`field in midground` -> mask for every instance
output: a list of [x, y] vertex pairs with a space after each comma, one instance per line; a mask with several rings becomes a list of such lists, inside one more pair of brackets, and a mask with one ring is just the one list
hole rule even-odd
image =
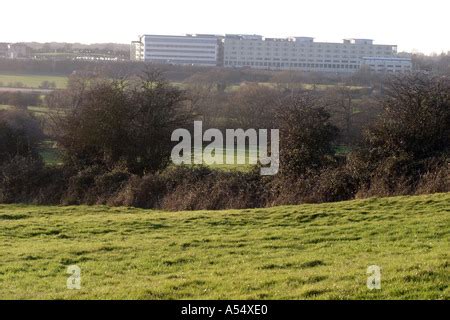
[[[19, 74], [0, 74], [0, 86], [11, 87], [15, 87], [18, 83], [22, 84], [25, 88], [38, 88], [41, 86], [42, 82], [46, 81], [55, 83], [57, 89], [63, 89], [67, 87], [68, 80], [68, 76], [50, 75]], [[302, 83], [298, 83], [296, 84], [290, 84], [307, 90], [317, 89], [315, 90], [322, 90], [336, 86], [332, 84], [328, 85], [324, 84]], [[245, 81], [244, 83], [230, 85], [227, 90], [232, 91], [237, 89], [243, 85], [245, 85]], [[277, 83], [267, 82], [261, 82], [257, 83], [268, 87], [275, 87]], [[182, 82], [172, 82], [173, 85], [182, 88], [186, 87], [186, 83]], [[357, 86], [346, 86], [347, 88], [354, 89], [360, 89], [365, 87]]]
[[[0, 299], [85, 299], [89, 298], [184, 299], [387, 299], [449, 299], [450, 193], [423, 196], [370, 199], [328, 204], [289, 206], [264, 209], [185, 212], [166, 212], [129, 208], [112, 208], [103, 206], [55, 207], [16, 205], [0, 205]], [[368, 265], [379, 265], [382, 269], [381, 290], [369, 291], [366, 286]], [[81, 290], [68, 290], [66, 286], [68, 265], [78, 265], [81, 269]]]
[[14, 87], [19, 83], [28, 88], [37, 88], [45, 81], [52, 82], [56, 84], [56, 88], [60, 89], [65, 88], [67, 84], [68, 78], [64, 76], [44, 75], [26, 75], [4, 74], [0, 74], [0, 82], [3, 86], [7, 86]]

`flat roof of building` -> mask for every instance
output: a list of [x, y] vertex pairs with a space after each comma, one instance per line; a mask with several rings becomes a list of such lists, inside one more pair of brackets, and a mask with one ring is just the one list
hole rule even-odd
[[221, 36], [202, 34], [194, 34], [176, 35], [169, 35], [151, 34], [145, 34], [141, 36], [144, 37], [155, 37], [174, 38], [214, 38], [219, 37]]
[[195, 34], [173, 35], [149, 34], [145, 34], [141, 36], [144, 37], [179, 38], [188, 38], [221, 39], [225, 38], [226, 39], [253, 40], [271, 41], [282, 42], [290, 42], [294, 41], [303, 42], [311, 42], [319, 44], [340, 44], [348, 42], [352, 44], [358, 44], [362, 42], [370, 42], [370, 44], [397, 47], [397, 45], [386, 44], [382, 44], [372, 43], [375, 41], [373, 39], [365, 38], [344, 38], [342, 42], [328, 42], [318, 41], [316, 42], [314, 37], [304, 36], [296, 36], [283, 38], [279, 37], [265, 37], [261, 35], [255, 34], [227, 34], [223, 35], [207, 34]]

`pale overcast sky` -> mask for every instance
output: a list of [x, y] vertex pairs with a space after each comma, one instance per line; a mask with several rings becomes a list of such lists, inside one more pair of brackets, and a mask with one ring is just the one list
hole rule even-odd
[[317, 41], [327, 41], [340, 42], [342, 38], [370, 38], [381, 44], [397, 44], [400, 51], [419, 51], [427, 53], [450, 51], [450, 0], [274, 0], [270, 1], [262, 0], [105, 0], [2, 0], [0, 4], [0, 42], [14, 42], [27, 41], [48, 42], [52, 41], [89, 43], [102, 42], [128, 43], [140, 34], [231, 33], [242, 33], [259, 34], [270, 37], [305, 36], [315, 37]]

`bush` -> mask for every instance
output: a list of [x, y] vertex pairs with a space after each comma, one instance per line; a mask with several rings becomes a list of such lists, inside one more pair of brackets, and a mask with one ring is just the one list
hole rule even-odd
[[302, 92], [285, 99], [280, 107], [278, 116], [280, 128], [280, 158], [280, 172], [293, 176], [303, 174], [309, 170], [317, 170], [333, 162], [334, 152], [334, 144], [338, 131], [336, 127], [330, 123], [330, 114], [322, 107], [319, 99], [314, 94]]
[[128, 170], [119, 167], [115, 168], [111, 171], [105, 171], [101, 166], [91, 166], [80, 171], [68, 179], [68, 183], [66, 187], [66, 191], [63, 196], [62, 202], [66, 205], [83, 204], [87, 204], [91, 205], [96, 204], [106, 204], [114, 200], [116, 196], [129, 180], [131, 175], [126, 171]]
[[40, 89], [56, 89], [56, 84], [55, 82], [51, 82], [46, 80], [42, 82], [41, 83], [39, 86]]
[[39, 144], [43, 138], [43, 134], [38, 122], [29, 115], [29, 113], [21, 110], [4, 110], [0, 112], [0, 163], [12, 159], [17, 156], [37, 158], [39, 157], [37, 149]]
[[438, 161], [434, 164], [431, 164], [429, 169], [426, 173], [422, 175], [415, 192], [417, 194], [426, 194], [446, 192], [450, 192], [450, 160], [444, 159], [442, 161]]
[[315, 203], [341, 201], [353, 199], [358, 189], [358, 185], [357, 181], [345, 165], [325, 168], [319, 171], [315, 170], [310, 170], [299, 176], [294, 177], [278, 176], [268, 182], [265, 188], [267, 197], [266, 206], [283, 205], [291, 205], [305, 203]]
[[[161, 208], [169, 210], [212, 210], [238, 208], [253, 208], [263, 206], [263, 191], [260, 178], [259, 171], [246, 172], [232, 171], [229, 172], [225, 171], [211, 170], [200, 167], [201, 168], [195, 168], [187, 174], [188, 170], [182, 169], [183, 177], [178, 184], [174, 185], [165, 196], [161, 204]], [[172, 174], [177, 174], [177, 172], [172, 172]]]
[[35, 93], [13, 92], [0, 92], [0, 104], [10, 105], [21, 108], [25, 108], [29, 106], [37, 106], [41, 105], [42, 101], [39, 93]]
[[448, 153], [450, 149], [450, 79], [444, 78], [432, 78], [425, 75], [416, 74], [399, 78], [393, 78], [388, 87], [386, 96], [383, 102], [384, 110], [375, 126], [368, 130], [366, 136], [366, 149], [377, 162], [384, 158], [406, 154], [414, 161], [433, 157]]
[[313, 192], [314, 202], [332, 202], [349, 200], [354, 198], [358, 188], [358, 182], [345, 165], [337, 168], [327, 168], [321, 172], [317, 180], [317, 185]]
[[[436, 190], [446, 190], [445, 181], [442, 177], [446, 169], [442, 169], [450, 151], [450, 81], [446, 78], [433, 78], [420, 74], [416, 74], [398, 78], [393, 78], [389, 86], [384, 102], [384, 110], [376, 124], [367, 131], [364, 143], [361, 149], [352, 153], [348, 158], [353, 175], [360, 185], [357, 197], [403, 195]], [[438, 179], [433, 182], [431, 177]]]
[[45, 194], [45, 188], [49, 187], [48, 183], [52, 183], [47, 178], [48, 176], [45, 168], [40, 160], [29, 157], [16, 156], [11, 160], [0, 165], [0, 203], [40, 203], [46, 200]]
[[[185, 108], [183, 92], [164, 81], [158, 72], [149, 72], [144, 78], [127, 82], [123, 81], [98, 78], [76, 79], [72, 79], [64, 95], [52, 95], [50, 99], [53, 108], [66, 108], [64, 115], [54, 116], [53, 130], [55, 138], [64, 152], [66, 163], [79, 169], [92, 166], [101, 166], [109, 170], [124, 163], [130, 172], [141, 175], [148, 172], [154, 172], [163, 168], [168, 164], [172, 147], [171, 134], [175, 129], [186, 127], [190, 118], [190, 112]], [[71, 107], [67, 107], [67, 102], [71, 102]]]
[[240, 172], [229, 172], [213, 170], [203, 166], [193, 167], [179, 166], [181, 167], [171, 167], [160, 172], [148, 174], [142, 177], [133, 176], [125, 187], [118, 193], [116, 198], [111, 203], [118, 205], [123, 205], [147, 208], [158, 208], [166, 210], [204, 210], [239, 208], [260, 207], [262, 202], [262, 188], [260, 182], [259, 172], [244, 173]]
[[145, 177], [133, 176], [131, 177], [128, 182], [117, 194], [115, 198], [110, 200], [110, 204], [125, 206], [131, 206], [143, 208], [160, 208], [162, 199], [165, 194], [167, 189], [166, 182], [161, 178], [159, 174], [152, 173], [144, 176]]

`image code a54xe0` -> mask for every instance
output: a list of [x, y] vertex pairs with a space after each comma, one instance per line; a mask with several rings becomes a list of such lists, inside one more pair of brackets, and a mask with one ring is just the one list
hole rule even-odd
[[3, 1], [0, 40], [0, 298], [5, 304], [33, 304], [32, 308], [14, 306], [14, 313], [61, 305], [82, 315], [84, 304], [99, 306], [103, 314], [144, 310], [146, 315], [180, 319], [271, 319], [301, 317], [309, 306], [317, 318], [324, 311], [338, 311], [361, 305], [366, 310], [379, 310], [386, 305], [402, 306], [416, 314], [413, 304], [429, 302], [433, 310], [450, 296], [448, 283], [450, 184], [450, 38], [443, 36], [443, 30], [450, 30], [449, 1], [328, 0], [306, 1], [285, 0], [209, 1], [201, 0], [105, 1], [93, 0]]

